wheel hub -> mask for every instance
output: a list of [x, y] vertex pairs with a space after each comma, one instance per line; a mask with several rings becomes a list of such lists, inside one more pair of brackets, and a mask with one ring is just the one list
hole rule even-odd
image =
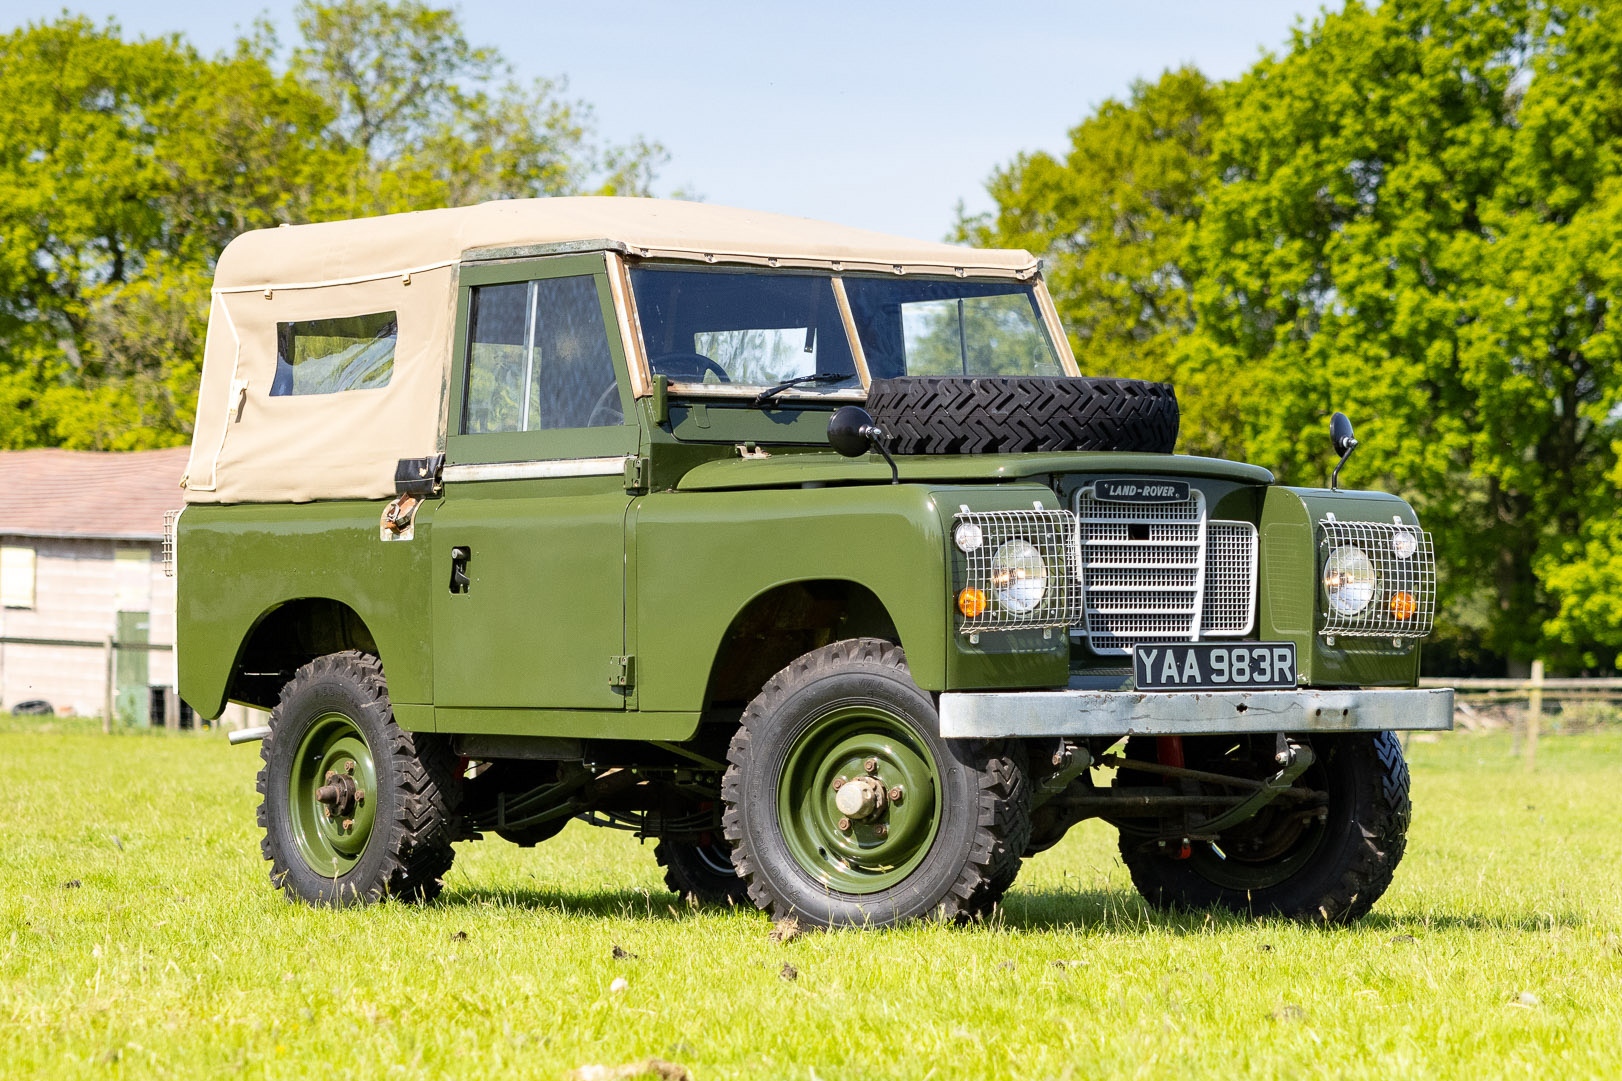
[[932, 754], [904, 721], [875, 706], [848, 706], [835, 709], [807, 727], [787, 753], [779, 788], [779, 821], [794, 862], [828, 888], [850, 894], [869, 894], [898, 885], [927, 854], [939, 826], [938, 773]]
[[846, 817], [859, 820], [872, 817], [883, 811], [886, 795], [885, 785], [872, 777], [860, 777], [841, 786], [836, 790], [835, 801], [837, 809]]
[[365, 791], [354, 780], [355, 763], [348, 759], [342, 764], [343, 772], [327, 770], [324, 777], [325, 784], [316, 790], [315, 797], [318, 802], [325, 805], [325, 818], [348, 817], [365, 798]]

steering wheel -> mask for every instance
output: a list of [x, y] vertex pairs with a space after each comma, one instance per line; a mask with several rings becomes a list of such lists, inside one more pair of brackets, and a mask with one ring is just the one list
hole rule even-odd
[[624, 416], [619, 397], [619, 387], [617, 381], [609, 383], [602, 393], [598, 396], [588, 414], [586, 427], [615, 426], [624, 424]]
[[695, 352], [672, 352], [649, 358], [650, 369], [657, 375], [664, 375], [676, 382], [703, 382], [704, 375], [713, 372], [720, 383], [730, 383], [731, 379], [724, 368], [708, 356]]

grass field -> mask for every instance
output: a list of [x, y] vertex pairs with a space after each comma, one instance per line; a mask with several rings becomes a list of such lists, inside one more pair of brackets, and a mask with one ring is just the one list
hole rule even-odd
[[463, 846], [438, 904], [337, 912], [297, 908], [269, 889], [253, 829], [255, 749], [227, 747], [221, 737], [102, 736], [85, 731], [23, 732], [12, 722], [0, 745], [0, 1077], [560, 1078], [576, 1066], [662, 1056], [709, 1078], [1091, 1078], [1095, 1077], [1614, 1078], [1622, 1074], [1622, 731], [1545, 739], [1529, 779], [1503, 736], [1454, 735], [1411, 747], [1416, 815], [1407, 857], [1388, 896], [1355, 928], [1330, 930], [1201, 914], [1170, 918], [1148, 911], [1132, 891], [1105, 828], [1086, 825], [1027, 866], [998, 920], [966, 930], [925, 924], [887, 932], [842, 932], [769, 943], [767, 918], [754, 911], [688, 911], [662, 890], [650, 849], [627, 836], [573, 824], [555, 841], [528, 852], [494, 840]]

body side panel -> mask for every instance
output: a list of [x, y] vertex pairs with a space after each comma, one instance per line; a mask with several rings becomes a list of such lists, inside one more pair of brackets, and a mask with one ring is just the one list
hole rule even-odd
[[417, 514], [414, 540], [385, 543], [379, 540], [379, 523], [384, 501], [337, 501], [296, 504], [191, 505], [178, 524], [177, 546], [185, 565], [177, 580], [177, 655], [181, 697], [203, 717], [216, 717], [224, 707], [241, 650], [258, 624], [279, 605], [305, 598], [326, 598], [345, 604], [359, 615], [376, 641], [389, 681], [391, 697], [402, 704], [432, 702], [431, 615], [424, 585], [430, 578], [429, 546], [434, 506], [426, 503]]

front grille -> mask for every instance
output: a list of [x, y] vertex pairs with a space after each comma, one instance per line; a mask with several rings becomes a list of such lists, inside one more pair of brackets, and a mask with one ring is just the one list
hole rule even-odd
[[1098, 500], [1090, 487], [1077, 494], [1077, 541], [1084, 602], [1083, 620], [1076, 629], [1096, 654], [1126, 654], [1138, 642], [1192, 641], [1204, 636], [1243, 636], [1253, 627], [1256, 567], [1256, 528], [1247, 522], [1207, 521], [1203, 493], [1192, 491], [1188, 500], [1165, 503], [1139, 503]]

